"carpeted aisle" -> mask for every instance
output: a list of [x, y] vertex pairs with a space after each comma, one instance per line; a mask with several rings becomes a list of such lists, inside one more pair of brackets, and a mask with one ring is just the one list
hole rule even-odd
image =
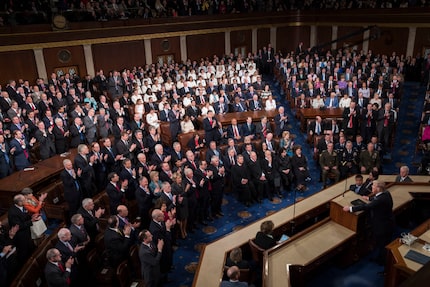
[[[275, 198], [272, 203], [265, 199], [262, 204], [255, 204], [248, 208], [238, 202], [233, 194], [225, 194], [223, 207], [224, 217], [217, 219], [208, 226], [200, 226], [200, 230], [193, 234], [189, 234], [188, 238], [184, 240], [178, 240], [179, 246], [178, 250], [174, 252], [174, 268], [169, 275], [170, 282], [164, 286], [170, 287], [187, 286], [192, 285], [194, 275], [199, 259], [201, 249], [204, 245], [259, 219], [273, 212], [291, 205], [294, 201], [294, 193], [284, 193], [284, 199]], [[384, 174], [393, 174], [398, 172], [398, 167], [404, 164], [411, 166], [413, 161], [420, 161], [414, 157], [415, 145], [415, 140], [417, 136], [419, 119], [425, 94], [424, 90], [416, 83], [405, 83], [404, 88], [404, 95], [400, 109], [396, 140], [394, 144], [391, 161], [384, 161]], [[370, 262], [367, 257], [348, 268], [340, 269], [331, 265], [321, 269], [309, 283], [309, 286], [331, 286], [383, 286], [383, 277], [377, 276], [378, 266]], [[318, 182], [320, 171], [313, 159], [311, 147], [305, 141], [305, 134], [301, 133], [299, 125], [282, 94], [278, 82], [265, 80], [271, 84], [272, 92], [279, 103], [285, 107], [290, 119], [290, 132], [296, 136], [295, 143], [302, 145], [304, 153], [307, 157], [312, 180], [307, 191], [303, 193], [297, 193], [297, 197], [307, 197], [321, 190], [322, 183]], [[411, 173], [415, 173], [416, 169], [411, 168]], [[255, 236], [250, 233], [250, 237]]]

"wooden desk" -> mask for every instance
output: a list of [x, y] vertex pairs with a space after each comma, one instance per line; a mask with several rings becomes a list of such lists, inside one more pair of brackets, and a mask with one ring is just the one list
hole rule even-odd
[[[317, 226], [308, 230], [303, 234], [295, 238], [291, 238], [279, 246], [271, 249], [266, 252], [265, 256], [267, 260], [264, 266], [264, 287], [304, 286], [304, 277], [310, 270], [314, 269], [324, 261], [345, 249], [345, 244], [354, 237], [355, 232], [327, 218]], [[294, 264], [294, 274], [291, 269]]]
[[359, 216], [363, 213], [362, 211], [354, 213], [348, 213], [343, 211], [343, 206], [351, 205], [351, 201], [358, 199], [365, 201], [361, 197], [361, 196], [351, 191], [347, 191], [343, 195], [336, 198], [331, 201], [330, 206], [330, 218], [337, 223], [355, 232], [358, 232], [358, 230], [362, 230], [363, 222], [359, 222]]
[[62, 162], [66, 158], [73, 160], [76, 154], [76, 148], [70, 152], [72, 153], [64, 157], [58, 155], [43, 161], [33, 164], [34, 170], [28, 171], [18, 171], [11, 174], [11, 175], [0, 180], [0, 209], [7, 210], [10, 206], [12, 204], [13, 196], [21, 192], [22, 189], [26, 187], [31, 187], [36, 192], [42, 189], [57, 179], [59, 174], [64, 167]]
[[332, 118], [337, 119], [341, 119], [342, 117], [343, 112], [343, 108], [336, 108], [320, 110], [321, 109], [308, 108], [304, 108], [306, 109], [297, 109], [297, 114], [301, 123], [301, 130], [306, 133], [307, 128], [307, 124], [308, 120], [316, 119], [314, 117], [319, 116], [323, 119]]
[[410, 233], [420, 238], [410, 247], [400, 243], [399, 238], [390, 243], [386, 248], [388, 249], [386, 268], [387, 275], [385, 281], [385, 287], [392, 287], [399, 286], [401, 282], [405, 281], [406, 279], [410, 277], [423, 267], [423, 265], [410, 260], [404, 257], [409, 250], [414, 250], [425, 255], [430, 256], [430, 252], [423, 250], [422, 247], [425, 242], [430, 242], [430, 218]]
[[[197, 271], [194, 278], [193, 285], [195, 287], [205, 286], [210, 287], [218, 287], [222, 277], [224, 264], [227, 252], [237, 247], [244, 246], [248, 243], [249, 238], [252, 238], [260, 230], [260, 225], [263, 221], [270, 220], [274, 221], [275, 229], [288, 224], [293, 218], [293, 205], [286, 208], [250, 224], [243, 228], [226, 235], [215, 241], [206, 245], [202, 251]], [[340, 182], [295, 204], [295, 219], [296, 223], [300, 222], [300, 218], [306, 218], [317, 209], [323, 207], [327, 210], [330, 206], [332, 200], [342, 195], [346, 186], [347, 187], [355, 182], [355, 177], [353, 176], [344, 181]], [[429, 182], [430, 176], [410, 176], [416, 182]], [[382, 176], [384, 181], [392, 183], [395, 179], [395, 175]], [[404, 186], [392, 189], [409, 195]], [[426, 187], [416, 189], [419, 190], [430, 189]], [[284, 264], [282, 271], [286, 270]], [[346, 198], [348, 193], [344, 193]]]
[[[323, 207], [327, 211], [331, 200], [344, 192], [345, 185], [345, 181], [342, 181], [297, 203], [295, 206], [295, 217], [293, 215], [294, 206], [290, 206], [275, 213], [250, 224], [243, 228], [233, 232], [213, 242], [206, 245], [202, 252], [196, 274], [194, 278], [193, 285], [195, 287], [205, 286], [206, 287], [219, 287], [222, 277], [226, 254], [229, 251], [237, 247], [248, 244], [248, 240], [253, 237], [260, 230], [260, 226], [263, 221], [270, 220], [274, 221], [275, 229], [288, 224], [294, 218], [297, 226], [301, 220], [304, 220], [316, 210]], [[346, 187], [355, 182], [354, 177], [348, 178]]]

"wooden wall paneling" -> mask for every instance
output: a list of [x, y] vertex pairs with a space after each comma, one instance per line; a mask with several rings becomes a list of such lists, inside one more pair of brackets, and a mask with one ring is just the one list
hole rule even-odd
[[161, 38], [151, 39], [151, 46], [153, 63], [157, 62], [158, 57], [163, 56], [173, 56], [173, 60], [177, 61], [175, 62], [180, 62], [181, 58], [180, 47], [180, 37], [171, 37], [167, 38]]
[[103, 69], [106, 76], [108, 71], [115, 70], [120, 70], [124, 68], [130, 68], [136, 66], [141, 66], [146, 64], [145, 57], [145, 53], [144, 44], [143, 40], [141, 41], [134, 41], [113, 43], [99, 44], [92, 45], [92, 50], [95, 70]]
[[424, 49], [430, 49], [430, 28], [417, 28], [416, 33], [413, 56], [415, 56], [418, 54], [422, 55], [425, 57], [426, 55], [422, 53], [424, 53]]
[[[267, 48], [268, 43], [270, 43], [270, 28], [262, 28], [257, 30], [257, 47], [258, 49], [262, 49], [265, 45]], [[252, 52], [256, 52], [258, 51], [254, 51]]]
[[380, 30], [381, 31], [379, 39], [371, 40], [369, 43], [369, 48], [373, 51], [377, 51], [378, 54], [382, 54], [391, 55], [394, 50], [397, 55], [405, 55], [406, 53], [409, 30], [408, 28], [394, 28], [381, 27]]
[[70, 47], [49, 48], [43, 49], [43, 52], [45, 63], [47, 75], [49, 75], [57, 69], [60, 68], [70, 68], [74, 70], [81, 77], [85, 76], [87, 72], [85, 59], [84, 55], [83, 46], [72, 46]]
[[212, 33], [210, 34], [194, 35], [190, 35], [186, 37], [187, 49], [187, 54], [189, 59], [199, 59], [203, 57], [208, 57], [212, 58], [213, 55], [217, 55], [220, 56], [224, 55], [225, 51], [225, 33]]
[[289, 26], [285, 27], [277, 27], [277, 49], [282, 51], [285, 54], [295, 50], [300, 42], [303, 42], [305, 48], [308, 48], [310, 44], [310, 26]]
[[242, 53], [243, 48], [245, 49], [245, 53], [241, 55], [244, 56], [249, 52], [252, 52], [252, 30], [241, 30], [237, 31], [231, 31], [230, 35], [231, 51], [233, 53], [235, 53], [235, 49], [238, 49], [238, 53]]
[[350, 45], [352, 50], [355, 46], [358, 52], [362, 49], [363, 45], [362, 46], [363, 40], [363, 32], [358, 32], [364, 28], [362, 27], [340, 26], [338, 26], [338, 29], [337, 38], [340, 38], [357, 32], [357, 34], [337, 42], [336, 44], [338, 49], [341, 48], [345, 47], [346, 45]]
[[[332, 41], [332, 27], [330, 26], [317, 26], [317, 28], [316, 45], [320, 46], [318, 45], [329, 43]], [[321, 48], [325, 50], [326, 50], [331, 48], [331, 44], [329, 44]]]
[[17, 51], [0, 53], [0, 63], [2, 63], [0, 66], [0, 84], [4, 89], [9, 80], [16, 80], [20, 79], [29, 80], [30, 84], [34, 84], [36, 79], [38, 78], [37, 68], [34, 56], [33, 50], [24, 50], [22, 51]]

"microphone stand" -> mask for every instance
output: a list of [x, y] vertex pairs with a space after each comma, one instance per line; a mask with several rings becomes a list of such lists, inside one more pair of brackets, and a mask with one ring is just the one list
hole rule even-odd
[[294, 199], [293, 206], [293, 216], [291, 222], [290, 220], [291, 232], [291, 236], [294, 235], [295, 231], [295, 212], [296, 198], [297, 188], [295, 188], [294, 191], [294, 196], [293, 201]]

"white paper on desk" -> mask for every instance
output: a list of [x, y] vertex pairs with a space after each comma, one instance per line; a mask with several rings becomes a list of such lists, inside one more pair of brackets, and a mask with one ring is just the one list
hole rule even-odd
[[289, 239], [289, 238], [290, 237], [285, 234], [283, 234], [280, 239], [279, 242], [280, 243], [281, 243]]
[[7, 259], [13, 254], [16, 252], [16, 247], [13, 247], [10, 252], [6, 255], [6, 259]]

